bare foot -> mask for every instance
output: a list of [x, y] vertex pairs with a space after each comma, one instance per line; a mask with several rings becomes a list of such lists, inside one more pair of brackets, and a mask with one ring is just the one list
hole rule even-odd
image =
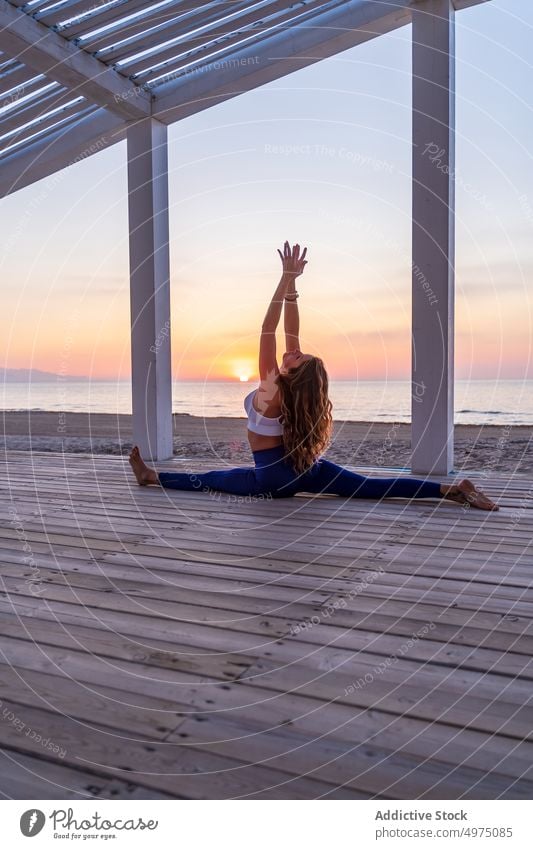
[[138, 447], [134, 446], [129, 456], [129, 460], [139, 485], [144, 486], [151, 484], [159, 484], [158, 476], [155, 470], [151, 469], [145, 464], [140, 455]]
[[482, 492], [468, 479], [464, 479], [457, 484], [451, 485], [441, 484], [441, 491], [444, 497], [462, 504], [466, 504], [475, 508], [488, 511], [499, 510], [498, 505], [493, 502]]

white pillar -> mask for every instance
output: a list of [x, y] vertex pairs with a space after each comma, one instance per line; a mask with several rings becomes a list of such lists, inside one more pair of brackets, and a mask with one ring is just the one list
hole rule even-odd
[[133, 439], [139, 446], [142, 456], [153, 461], [172, 457], [171, 349], [170, 340], [170, 307], [167, 127], [150, 117], [133, 124], [127, 131], [130, 274], [131, 335]]
[[454, 372], [454, 148], [455, 102], [454, 11], [451, 0], [422, 0], [413, 8], [412, 49], [413, 116], [412, 235], [413, 267], [412, 290], [412, 473], [444, 475], [453, 470]]

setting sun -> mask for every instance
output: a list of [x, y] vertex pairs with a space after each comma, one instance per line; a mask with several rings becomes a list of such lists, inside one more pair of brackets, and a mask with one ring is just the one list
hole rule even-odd
[[254, 372], [253, 363], [250, 358], [245, 356], [238, 359], [233, 360], [230, 367], [233, 374], [238, 381], [245, 383], [250, 380]]

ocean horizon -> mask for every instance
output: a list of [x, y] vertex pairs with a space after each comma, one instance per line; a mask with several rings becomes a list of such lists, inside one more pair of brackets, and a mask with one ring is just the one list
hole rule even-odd
[[[0, 404], [2, 411], [51, 411], [131, 414], [131, 389], [129, 380], [88, 380], [78, 381], [64, 380], [59, 376], [55, 381], [43, 382], [4, 383]], [[533, 425], [533, 380], [463, 380], [455, 381], [455, 423], [481, 425]], [[361, 381], [332, 380], [329, 386], [335, 420], [393, 422], [408, 423], [411, 418], [411, 384], [409, 380]], [[173, 381], [173, 412], [205, 417], [244, 417], [243, 400], [255, 382], [209, 381]]]

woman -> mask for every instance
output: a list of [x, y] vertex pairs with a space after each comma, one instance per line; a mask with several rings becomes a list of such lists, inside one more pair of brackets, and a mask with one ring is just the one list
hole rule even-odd
[[[129, 458], [139, 485], [152, 484], [182, 490], [218, 491], [243, 496], [291, 497], [299, 492], [316, 493], [372, 499], [387, 497], [416, 498], [446, 498], [484, 510], [500, 509], [467, 479], [455, 484], [443, 484], [411, 478], [364, 477], [321, 458], [330, 441], [332, 429], [332, 407], [328, 394], [328, 376], [321, 358], [300, 351], [298, 297], [294, 281], [304, 272], [307, 248], [300, 254], [299, 244], [292, 248], [285, 242], [283, 253], [278, 250], [282, 263], [282, 275], [266, 314], [261, 331], [259, 357], [260, 384], [246, 398], [244, 403], [248, 418], [248, 437], [254, 460], [254, 468], [240, 468], [193, 474], [181, 472], [158, 472], [147, 467], [141, 459], [137, 445], [133, 449]], [[286, 350], [279, 368], [276, 357], [276, 332], [283, 307]]]

